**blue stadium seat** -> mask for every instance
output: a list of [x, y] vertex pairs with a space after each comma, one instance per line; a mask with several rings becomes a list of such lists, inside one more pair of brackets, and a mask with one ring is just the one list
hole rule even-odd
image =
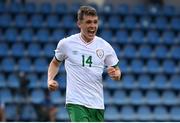
[[47, 72], [48, 67], [48, 63], [46, 59], [42, 58], [37, 58], [34, 62], [34, 67], [36, 72]]
[[173, 31], [164, 31], [162, 35], [162, 43], [170, 45], [174, 43], [175, 41], [175, 35]]
[[38, 115], [37, 117], [37, 113], [34, 106], [31, 104], [26, 104], [22, 105], [22, 106], [20, 110], [20, 118], [19, 116], [20, 119], [18, 120], [23, 121], [32, 121], [30, 122], [35, 121], [37, 121]]
[[32, 43], [28, 45], [27, 49], [27, 53], [29, 57], [37, 58], [37, 57], [41, 56], [41, 49], [40, 44], [36, 43]]
[[176, 11], [174, 6], [172, 5], [167, 4], [162, 6], [163, 8], [163, 15], [168, 17], [172, 17], [172, 16], [176, 15]]
[[160, 42], [159, 36], [160, 38], [160, 36], [158, 32], [154, 30], [148, 30], [146, 37], [147, 39], [147, 43], [152, 44], [159, 44]]
[[11, 53], [13, 57], [19, 57], [17, 58], [22, 57], [26, 54], [24, 54], [25, 52], [25, 47], [23, 43], [15, 43], [12, 45], [11, 52], [13, 53]]
[[137, 24], [135, 16], [129, 15], [127, 16], [126, 16], [124, 20], [124, 24], [125, 28], [129, 29], [133, 29], [136, 28], [136, 24]]
[[49, 44], [45, 44], [44, 49], [43, 47], [44, 55], [49, 58], [53, 58], [54, 54], [54, 49], [55, 51], [56, 47], [53, 43], [47, 43]]
[[154, 118], [156, 121], [160, 121], [162, 122], [165, 121], [163, 122], [168, 121], [170, 120], [169, 117], [170, 119], [167, 108], [164, 106], [157, 106], [154, 108], [153, 115], [154, 113]]
[[103, 30], [100, 32], [100, 36], [105, 40], [108, 42], [112, 42], [112, 39], [113, 35], [111, 30], [105, 29], [107, 30]]
[[7, 6], [3, 5], [6, 3], [1, 2], [0, 5], [0, 13], [5, 13], [7, 10]]
[[3, 76], [5, 75], [1, 73], [0, 76], [0, 88], [6, 88], [7, 85], [5, 76]]
[[177, 105], [179, 103], [178, 98], [175, 93], [174, 91], [170, 90], [165, 90], [164, 92], [163, 90], [162, 97], [162, 104], [169, 105]]
[[2, 69], [2, 71], [7, 72], [13, 72], [15, 69], [15, 64], [16, 64], [14, 59], [10, 58], [6, 57], [8, 58], [4, 58], [1, 63]]
[[136, 114], [134, 109], [133, 106], [127, 105], [123, 106], [122, 106], [120, 114], [121, 118], [121, 120], [126, 121], [136, 121]]
[[38, 81], [39, 81], [39, 79], [37, 75], [36, 74], [38, 73], [30, 73], [32, 74], [28, 74], [27, 78], [28, 82], [29, 80], [28, 89], [33, 89], [40, 88], [40, 85]]
[[76, 14], [76, 13], [80, 7], [81, 5], [81, 4], [77, 2], [73, 2], [70, 8], [70, 6], [66, 9], [69, 10], [65, 12], [72, 14]]
[[8, 121], [12, 122], [13, 121], [14, 122], [18, 120], [17, 113], [18, 115], [18, 111], [17, 106], [16, 104], [7, 104], [5, 107], [5, 113], [6, 121], [10, 122]]
[[172, 17], [171, 20], [170, 24], [172, 29], [176, 31], [179, 31], [180, 29], [180, 24], [179, 26], [180, 21], [180, 18], [178, 17]]
[[166, 46], [164, 45], [158, 45], [155, 47], [154, 54], [155, 58], [162, 59], [164, 59], [168, 57], [167, 53], [168, 55], [168, 50]]
[[47, 82], [47, 74], [41, 74], [43, 75], [39, 78], [39, 82], [37, 83], [40, 85], [38, 85], [40, 88], [45, 90], [48, 89]]
[[52, 13], [52, 6], [50, 2], [44, 2], [40, 4], [38, 8], [40, 9], [38, 11], [43, 14], [48, 14]]
[[140, 15], [141, 16], [145, 15], [147, 11], [145, 6], [142, 4], [136, 4], [138, 5], [134, 5], [132, 8], [132, 12], [131, 10], [132, 14], [136, 15]]
[[21, 41], [26, 42], [32, 42], [33, 40], [33, 38], [34, 34], [32, 29], [30, 28], [25, 28], [27, 29], [23, 29], [21, 33]]
[[57, 81], [58, 81], [60, 85], [60, 89], [65, 89], [66, 87], [66, 75], [64, 74], [62, 74], [57, 77]]
[[74, 17], [70, 15], [67, 15], [63, 16], [62, 20], [61, 23], [62, 21], [62, 26], [66, 29], [71, 29], [76, 27], [76, 23], [74, 18], [72, 18]]
[[120, 29], [121, 20], [120, 20], [119, 16], [115, 15], [113, 15], [109, 18], [108, 22], [109, 26], [109, 28], [114, 29]]
[[129, 43], [128, 42], [128, 32], [124, 30], [118, 30], [115, 37], [116, 37], [117, 42], [121, 44]]
[[180, 113], [180, 106], [172, 106], [170, 109], [169, 116], [170, 114], [170, 120], [172, 121], [176, 121], [177, 122], [178, 121], [179, 123], [180, 119], [179, 115]]
[[[103, 6], [99, 8], [99, 13], [101, 13], [106, 16], [107, 15], [111, 15], [109, 14], [113, 13], [113, 5], [110, 3], [104, 3], [104, 5]], [[101, 17], [100, 16], [100, 18], [101, 18]]]
[[[131, 63], [131, 71], [134, 73], [143, 73], [145, 71], [144, 68], [144, 61], [143, 61], [140, 59], [133, 59]], [[132, 52], [132, 54], [133, 54], [133, 53]]]
[[24, 12], [26, 12], [28, 14], [35, 14], [37, 11], [37, 7], [35, 3], [36, 2], [27, 2], [24, 6]]
[[5, 40], [9, 42], [15, 42], [17, 39], [18, 32], [17, 31], [15, 28], [7, 28], [7, 30], [5, 32]]
[[109, 105], [113, 103], [113, 98], [110, 93], [111, 92], [107, 90], [109, 89], [105, 89], [104, 92], [104, 101], [105, 105]]
[[129, 6], [126, 4], [118, 4], [114, 6], [114, 10], [113, 13], [115, 13], [121, 16], [127, 15], [129, 11]]
[[57, 110], [57, 114], [56, 112], [55, 117], [56, 121], [68, 121], [69, 120], [69, 116], [67, 111], [65, 107], [60, 105]]
[[[145, 103], [145, 99], [142, 91], [136, 89], [131, 91], [130, 90], [129, 101], [132, 105], [143, 105]], [[127, 115], [127, 117], [128, 117], [128, 116]]]
[[43, 16], [39, 14], [33, 14], [30, 21], [31, 22], [30, 25], [31, 27], [36, 28], [41, 28], [43, 25]]
[[34, 89], [31, 91], [30, 98], [31, 102], [34, 104], [42, 104], [44, 102], [45, 98], [45, 91], [44, 93], [43, 89]]
[[170, 56], [171, 58], [179, 60], [180, 59], [180, 55], [178, 54], [180, 51], [180, 46], [176, 45], [177, 46], [172, 46], [170, 50]]
[[15, 27], [20, 28], [25, 28], [27, 26], [28, 22], [27, 16], [24, 14], [17, 14], [17, 16], [15, 18]]
[[152, 20], [150, 16], [145, 15], [145, 16], [140, 17], [140, 21], [139, 24], [140, 22], [140, 27], [143, 29], [149, 29], [152, 25]]
[[168, 89], [169, 88], [168, 81], [166, 75], [162, 74], [159, 74], [155, 76], [153, 85], [154, 87], [154, 88], [162, 90]]
[[133, 30], [131, 36], [132, 43], [139, 44], [145, 43], [144, 42], [144, 35], [142, 31], [138, 30]]
[[170, 87], [175, 90], [179, 90], [180, 88], [180, 75], [172, 75], [170, 81], [169, 80], [170, 84]]
[[59, 15], [65, 14], [67, 11], [67, 4], [66, 4], [62, 2], [63, 3], [57, 3], [55, 6], [54, 12]]
[[148, 90], [145, 97], [146, 99], [146, 104], [151, 105], [160, 105], [162, 103], [161, 100], [160, 93], [159, 95], [158, 91], [154, 90]]
[[156, 17], [155, 20], [154, 24], [155, 28], [162, 30], [164, 30], [168, 27], [166, 27], [168, 23], [165, 17], [163, 16], [158, 16], [160, 17]]
[[112, 106], [107, 106], [105, 111], [104, 114], [105, 121], [118, 121], [120, 118], [120, 113], [117, 108], [118, 107]]
[[156, 59], [149, 59], [147, 62], [146, 67], [146, 71], [149, 73], [159, 73], [160, 71], [160, 64], [158, 60]]
[[16, 91], [16, 93], [14, 93], [13, 98], [13, 102], [18, 104], [22, 104], [28, 102], [29, 100], [28, 101], [29, 95], [28, 97], [24, 97], [24, 95], [23, 94]]
[[[61, 93], [61, 92], [57, 90], [58, 91], [50, 92], [50, 95], [49, 93], [51, 103], [55, 104], [59, 104], [57, 105], [62, 104], [65, 102], [65, 98]], [[61, 85], [60, 84], [60, 86], [61, 86]]]
[[17, 75], [13, 74], [9, 74], [9, 76], [7, 78], [7, 87], [15, 89], [19, 89], [20, 85], [20, 81]]
[[8, 56], [9, 48], [8, 44], [4, 42], [1, 42], [0, 45], [0, 57], [7, 57]]
[[141, 44], [138, 51], [138, 56], [141, 58], [147, 58], [145, 59], [150, 58], [152, 57], [152, 50], [151, 46], [144, 44], [145, 45]]
[[19, 60], [17, 64], [18, 64], [18, 70], [24, 72], [32, 72], [33, 68], [32, 70], [32, 65], [30, 64], [32, 64], [30, 59], [26, 58], [23, 58], [19, 59]]
[[125, 73], [129, 71], [129, 66], [127, 60], [123, 59], [119, 62], [119, 67], [123, 73]]
[[122, 88], [131, 89], [137, 88], [137, 84], [135, 83], [135, 79], [133, 75], [129, 74], [123, 76], [121, 81], [122, 85]]
[[12, 18], [10, 14], [2, 14], [0, 17], [0, 27], [5, 27], [5, 28], [9, 27], [12, 23]]
[[152, 87], [152, 85], [150, 75], [145, 74], [141, 74], [143, 75], [140, 75], [137, 81], [138, 81], [138, 88], [143, 89], [147, 90], [145, 89], [151, 89]]
[[113, 103], [117, 105], [121, 105], [128, 104], [129, 103], [127, 95], [125, 91], [121, 90], [117, 90], [114, 92], [113, 99]]
[[164, 73], [171, 74], [175, 74], [176, 72], [176, 65], [174, 61], [172, 60], [164, 60], [162, 64], [162, 68]]
[[13, 96], [10, 89], [8, 88], [4, 88], [0, 90], [0, 98], [1, 102], [6, 103], [12, 103], [13, 101]]
[[117, 57], [121, 56], [122, 53], [120, 48], [118, 44], [116, 43], [112, 44], [111, 45], [116, 53]]
[[104, 80], [105, 84], [104, 82], [104, 87], [106, 87], [108, 89], [116, 89], [120, 88], [120, 82], [119, 81], [115, 81], [110, 78], [111, 77], [108, 77]]
[[129, 58], [136, 58], [137, 54], [137, 52], [135, 46], [133, 45], [127, 44], [129, 45], [125, 45], [124, 47], [123, 54], [124, 52], [124, 57]]
[[9, 4], [8, 9], [9, 12], [13, 14], [22, 13], [24, 11], [23, 8], [23, 4], [22, 4], [18, 2], [11, 2], [13, 3]]
[[151, 4], [153, 5], [149, 5], [148, 8], [148, 13], [146, 13], [152, 16], [157, 16], [161, 14], [160, 10], [160, 6], [159, 5]]
[[59, 41], [63, 38], [65, 37], [65, 31], [61, 29], [56, 29], [58, 30], [55, 30], [52, 32], [51, 39], [52, 42], [57, 42], [58, 44], [58, 40]]
[[137, 120], [140, 121], [152, 121], [153, 117], [151, 110], [149, 106], [147, 106], [141, 105], [143, 106], [139, 106], [137, 110]]
[[68, 36], [79, 33], [79, 29], [75, 28], [74, 28], [70, 30], [66, 36]]
[[57, 28], [59, 25], [59, 21], [58, 16], [54, 15], [49, 15], [47, 18], [47, 27], [50, 28]]
[[36, 35], [38, 43], [39, 42], [48, 42], [50, 37], [49, 31], [46, 29], [41, 29], [39, 30], [38, 30]]

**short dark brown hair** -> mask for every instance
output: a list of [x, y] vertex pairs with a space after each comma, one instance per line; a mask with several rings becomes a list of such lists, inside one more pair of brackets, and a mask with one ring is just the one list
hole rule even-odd
[[97, 14], [96, 9], [90, 6], [81, 6], [79, 10], [78, 9], [78, 14], [77, 19], [79, 20], [83, 20], [83, 17], [86, 16], [97, 16]]

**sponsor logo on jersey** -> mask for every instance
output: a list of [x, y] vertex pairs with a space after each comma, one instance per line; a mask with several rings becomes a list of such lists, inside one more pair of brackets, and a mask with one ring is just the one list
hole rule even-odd
[[101, 59], [103, 58], [104, 54], [104, 53], [103, 49], [97, 49], [96, 52], [97, 56]]

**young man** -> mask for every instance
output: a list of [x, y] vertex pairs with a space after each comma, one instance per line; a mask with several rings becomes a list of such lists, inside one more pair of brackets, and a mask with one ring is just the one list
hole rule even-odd
[[98, 27], [98, 17], [95, 9], [89, 6], [81, 6], [78, 12], [78, 19], [77, 24], [80, 29], [80, 33], [71, 36], [63, 39], [59, 42], [55, 51], [55, 56], [52, 60], [49, 66], [48, 71], [48, 86], [49, 90], [53, 91], [58, 88], [58, 82], [54, 80], [55, 77], [58, 71], [59, 66], [64, 59], [65, 61], [65, 67], [67, 75], [66, 96], [66, 105], [71, 121], [75, 122], [80, 121], [91, 122], [95, 122], [104, 121], [104, 106], [103, 91], [102, 74], [106, 65], [108, 67], [107, 71], [110, 77], [114, 80], [119, 80], [121, 75], [120, 69], [118, 67], [118, 59], [112, 47], [106, 41], [101, 38], [96, 36], [96, 34]]

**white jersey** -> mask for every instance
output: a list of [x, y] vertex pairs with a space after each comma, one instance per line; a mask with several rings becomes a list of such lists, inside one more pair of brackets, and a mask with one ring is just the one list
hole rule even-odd
[[63, 39], [59, 41], [57, 48], [55, 51], [55, 56], [57, 60], [61, 61], [65, 60], [65, 69], [67, 74], [66, 103], [67, 104], [68, 103], [77, 104], [85, 106], [89, 108], [102, 109], [104, 109], [103, 84], [102, 81], [102, 74], [105, 66], [113, 66], [117, 64], [118, 63], [118, 59], [115, 53], [115, 52], [108, 42], [107, 42], [101, 38], [96, 36], [95, 37], [90, 43], [85, 43], [85, 42], [82, 38], [80, 33], [79, 33]]

